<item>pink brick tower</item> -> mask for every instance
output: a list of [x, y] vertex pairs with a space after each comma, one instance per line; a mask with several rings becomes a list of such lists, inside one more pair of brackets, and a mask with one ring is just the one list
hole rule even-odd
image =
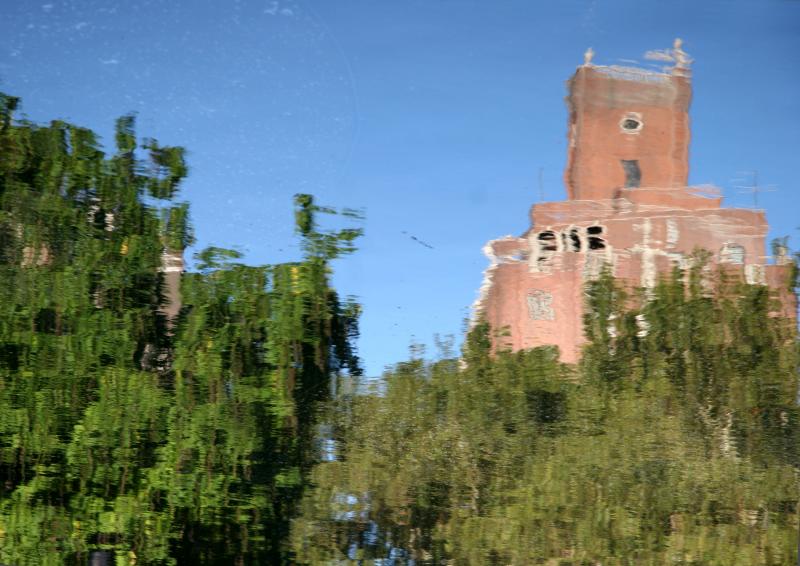
[[[531, 208], [531, 228], [519, 238], [507, 237], [491, 241], [483, 248], [490, 261], [475, 309], [476, 317], [484, 317], [494, 330], [495, 347], [515, 350], [550, 344], [559, 346], [563, 362], [576, 362], [582, 342], [583, 287], [608, 263], [615, 276], [634, 286], [653, 287], [659, 274], [677, 265], [687, 268], [690, 255], [697, 246], [713, 252], [712, 264], [731, 264], [732, 269], [741, 270], [748, 283], [785, 287], [786, 266], [769, 264], [764, 249], [768, 227], [763, 210], [721, 208], [719, 191], [687, 186], [690, 131], [688, 112], [691, 98], [690, 61], [677, 39], [673, 49], [654, 53], [660, 59], [672, 63], [664, 72], [625, 67], [593, 65], [591, 49], [568, 83], [568, 158], [564, 177], [568, 197], [566, 201], [536, 204]], [[794, 314], [794, 303], [786, 304], [786, 314]]]

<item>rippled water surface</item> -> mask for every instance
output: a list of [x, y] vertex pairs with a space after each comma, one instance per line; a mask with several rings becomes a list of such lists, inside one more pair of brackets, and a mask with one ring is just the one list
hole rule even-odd
[[[792, 183], [796, 37], [790, 4], [727, 3], [700, 9], [668, 3], [619, 3], [616, 11], [571, 2], [539, 3], [302, 1], [182, 2], [51, 1], [0, 5], [0, 565], [274, 564], [485, 565], [790, 565], [798, 563], [800, 466], [797, 321], [780, 318], [775, 293], [706, 266], [700, 251], [648, 291], [620, 288], [606, 272], [585, 287], [585, 344], [580, 365], [563, 365], [553, 347], [513, 353], [492, 351], [492, 329], [475, 319], [461, 349], [444, 339], [437, 354], [416, 343], [404, 358], [408, 337], [454, 331], [480, 283], [482, 243], [521, 222], [532, 200], [557, 199], [566, 141], [563, 83], [590, 44], [612, 65], [649, 48], [653, 26], [669, 41], [686, 26], [698, 55], [693, 138], [708, 150], [695, 174], [724, 183], [746, 159], [773, 168], [748, 190], [769, 209], [777, 236], [795, 229], [790, 191], [774, 195], [766, 183]], [[781, 108], [780, 123], [763, 143], [763, 108]], [[785, 302], [798, 290], [796, 272], [780, 291]], [[362, 246], [361, 264], [338, 262]], [[780, 261], [792, 263], [785, 238]]]
[[[465, 370], [449, 359], [432, 365], [416, 361], [404, 364], [387, 376], [385, 394], [341, 398], [333, 411], [338, 459], [317, 465], [292, 532], [298, 556], [312, 563], [345, 562], [392, 564], [795, 564], [798, 538], [798, 411], [794, 403], [797, 383], [790, 350], [766, 349], [758, 353], [746, 345], [701, 344], [711, 334], [703, 332], [686, 351], [669, 353], [663, 334], [637, 351], [590, 357], [580, 370], [560, 368], [546, 349], [502, 357], [494, 361], [474, 359]], [[617, 362], [617, 378], [608, 379]]]

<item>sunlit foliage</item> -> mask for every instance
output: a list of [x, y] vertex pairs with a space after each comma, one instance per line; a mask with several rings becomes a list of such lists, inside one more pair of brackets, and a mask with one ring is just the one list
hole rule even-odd
[[160, 146], [155, 140], [137, 141], [133, 115], [117, 121], [115, 154], [105, 156], [93, 132], [57, 120], [45, 127], [12, 117], [18, 100], [0, 94], [0, 498], [0, 564], [85, 564], [89, 558], [118, 564], [185, 563], [251, 564], [291, 560], [285, 537], [304, 479], [316, 453], [312, 435], [316, 403], [327, 397], [331, 372], [360, 373], [352, 344], [357, 332], [358, 305], [340, 300], [329, 284], [330, 260], [351, 251], [360, 230], [323, 231], [315, 223], [320, 213], [336, 212], [317, 206], [308, 194], [295, 198], [304, 257], [295, 263], [254, 267], [236, 263], [237, 253], [213, 247], [198, 253], [199, 271], [182, 275], [182, 310], [175, 321], [166, 320], [162, 253], [183, 249], [192, 242], [187, 204], [175, 201], [180, 183], [188, 171], [182, 148]]
[[[428, 363], [416, 354], [375, 381], [363, 380], [353, 346], [358, 330], [359, 304], [341, 300], [329, 283], [332, 260], [354, 251], [360, 229], [321, 230], [319, 215], [337, 212], [302, 194], [295, 197], [295, 222], [303, 256], [293, 263], [247, 266], [236, 251], [211, 246], [195, 254], [196, 271], [181, 275], [181, 310], [173, 320], [166, 319], [164, 257], [192, 244], [188, 204], [175, 200], [187, 169], [183, 149], [137, 139], [132, 115], [117, 121], [115, 154], [104, 154], [93, 132], [57, 120], [45, 127], [14, 118], [18, 100], [0, 96], [0, 564], [208, 564], [343, 563], [386, 559], [419, 564], [787, 564], [796, 561], [800, 414], [796, 404], [798, 355], [796, 322], [780, 318], [769, 289], [706, 269], [699, 251], [690, 270], [676, 271], [649, 290], [622, 289], [607, 272], [586, 288], [585, 347], [579, 366], [562, 365], [554, 348], [492, 353], [488, 325], [479, 322], [468, 335], [462, 356]], [[344, 217], [358, 221], [357, 212], [342, 210]]]
[[551, 347], [490, 356], [487, 325], [478, 324], [468, 338], [461, 364], [452, 358], [433, 363], [416, 360], [400, 364], [384, 376], [378, 393], [342, 397], [332, 406], [330, 438], [336, 441], [337, 459], [317, 466], [292, 535], [299, 557], [309, 563], [388, 559], [419, 564], [688, 564], [721, 565], [790, 564], [796, 560], [800, 414], [797, 407], [797, 346], [795, 322], [776, 317], [767, 287], [743, 285], [703, 270], [700, 256], [694, 269], [663, 278], [656, 289], [646, 294], [620, 288], [607, 272], [588, 287], [585, 329], [588, 340], [581, 365], [573, 369], [557, 362], [557, 354]]

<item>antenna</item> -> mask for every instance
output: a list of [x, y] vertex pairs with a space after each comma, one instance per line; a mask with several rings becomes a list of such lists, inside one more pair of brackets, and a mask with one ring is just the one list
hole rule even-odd
[[[750, 185], [734, 185], [735, 188], [740, 189], [738, 193], [748, 193], [753, 195], [753, 208], [758, 208], [758, 195], [761, 193], [770, 192], [774, 192], [778, 189], [773, 185], [760, 185], [759, 183], [757, 170], [752, 171], [738, 172], [739, 175], [750, 175], [752, 182]], [[734, 179], [734, 181], [744, 182], [744, 179]]]

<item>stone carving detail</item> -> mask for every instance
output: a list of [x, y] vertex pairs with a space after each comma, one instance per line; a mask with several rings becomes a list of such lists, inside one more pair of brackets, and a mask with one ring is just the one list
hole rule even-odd
[[534, 290], [527, 295], [527, 302], [530, 318], [534, 320], [549, 320], [551, 321], [555, 319], [555, 313], [552, 304], [553, 298], [552, 293], [541, 290]]

